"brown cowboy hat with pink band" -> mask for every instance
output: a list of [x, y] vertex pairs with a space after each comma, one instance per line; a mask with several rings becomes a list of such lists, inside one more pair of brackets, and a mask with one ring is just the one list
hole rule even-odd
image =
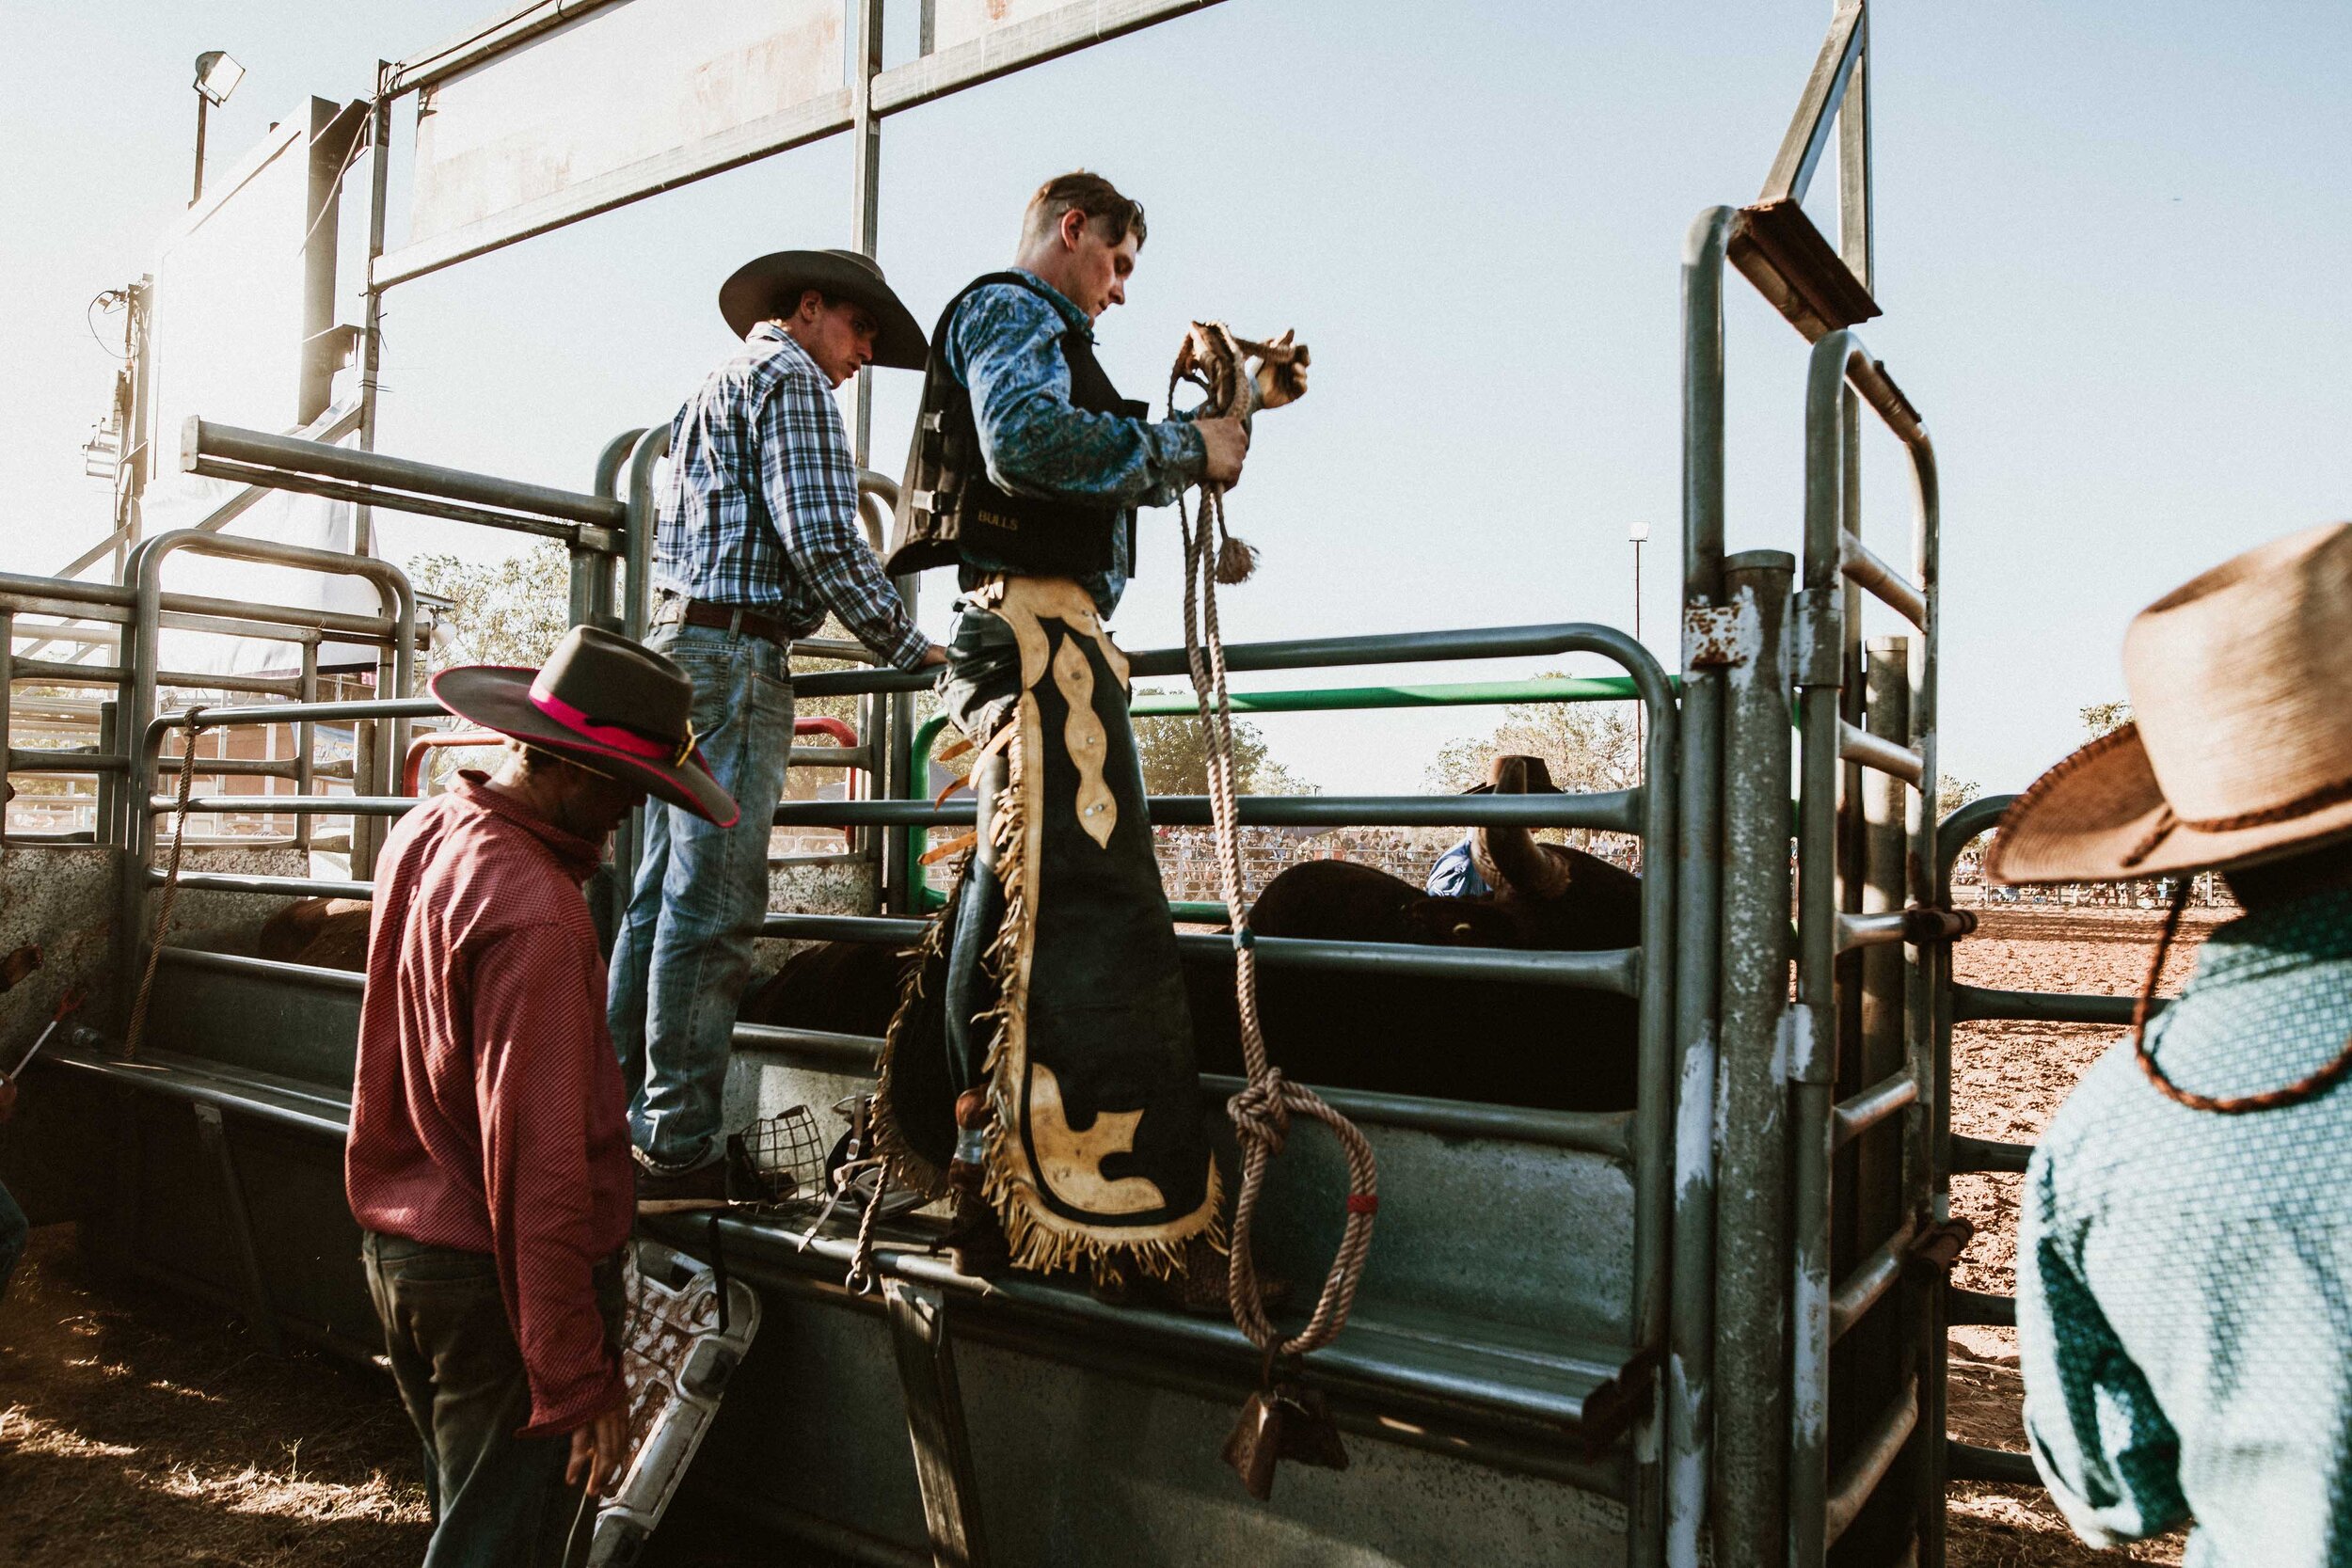
[[723, 828], [734, 826], [739, 815], [735, 801], [712, 777], [697, 748], [690, 719], [693, 696], [691, 682], [676, 663], [635, 642], [594, 627], [579, 626], [567, 633], [540, 669], [484, 665], [452, 668], [432, 678], [430, 692], [446, 709], [468, 721], [621, 782], [637, 785]]
[[2030, 883], [2118, 880], [2245, 866], [2306, 851], [2352, 835], [2352, 524], [2339, 523], [2291, 534], [2235, 557], [2163, 597], [2135, 617], [2126, 635], [2122, 665], [2136, 721], [2093, 741], [2052, 768], [2008, 810], [1987, 855], [1987, 873], [1995, 882]]

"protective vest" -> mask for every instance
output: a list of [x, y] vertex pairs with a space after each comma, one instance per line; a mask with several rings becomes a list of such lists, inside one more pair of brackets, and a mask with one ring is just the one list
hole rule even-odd
[[[1077, 577], [1111, 568], [1118, 531], [1125, 529], [1129, 569], [1136, 559], [1133, 512], [1120, 507], [1082, 504], [1008, 493], [989, 479], [970, 395], [947, 367], [946, 347], [955, 314], [977, 289], [1009, 283], [1044, 295], [1037, 282], [1016, 272], [999, 272], [977, 278], [948, 303], [931, 337], [921, 407], [900, 491], [885, 568], [895, 577], [972, 560], [1008, 566], [1026, 575]], [[1071, 404], [1081, 411], [1148, 418], [1147, 404], [1122, 398], [1097, 360], [1087, 330], [1074, 326], [1062, 335], [1059, 345], [1070, 375]]]

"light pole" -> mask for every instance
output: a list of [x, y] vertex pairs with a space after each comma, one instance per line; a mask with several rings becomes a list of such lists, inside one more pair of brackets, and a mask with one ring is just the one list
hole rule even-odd
[[201, 198], [204, 174], [207, 107], [224, 103], [241, 81], [245, 69], [225, 52], [216, 50], [201, 53], [196, 57], [194, 87], [198, 97], [194, 178], [190, 207]]
[[[1632, 636], [1638, 643], [1641, 640], [1642, 595], [1641, 581], [1641, 566], [1642, 547], [1649, 536], [1649, 525], [1645, 521], [1636, 520], [1629, 525], [1629, 537], [1633, 552], [1633, 601]], [[1645, 711], [1637, 696], [1635, 716], [1636, 738], [1636, 769], [1642, 770], [1645, 757], [1644, 740]]]

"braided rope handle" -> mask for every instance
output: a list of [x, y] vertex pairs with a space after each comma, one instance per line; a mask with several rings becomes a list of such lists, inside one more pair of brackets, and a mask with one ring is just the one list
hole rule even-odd
[[873, 1264], [876, 1241], [876, 1227], [889, 1186], [889, 1166], [886, 1160], [876, 1157], [870, 1162], [876, 1173], [875, 1189], [861, 1216], [850, 1264], [844, 1280], [844, 1287], [855, 1295], [869, 1295], [878, 1288], [878, 1282]]
[[[1377, 1206], [1376, 1164], [1369, 1143], [1350, 1120], [1304, 1085], [1289, 1082], [1269, 1061], [1259, 1013], [1254, 937], [1248, 925], [1239, 844], [1231, 702], [1216, 604], [1217, 562], [1232, 540], [1226, 527], [1223, 487], [1203, 483], [1197, 523], [1179, 499], [1178, 512], [1186, 566], [1184, 610], [1187, 667], [1203, 724], [1218, 874], [1236, 948], [1236, 1001], [1248, 1083], [1229, 1102], [1243, 1163], [1232, 1224], [1229, 1265], [1229, 1304], [1236, 1325], [1261, 1349], [1283, 1356], [1301, 1355], [1327, 1344], [1344, 1326], [1361, 1281]], [[1348, 1166], [1349, 1189], [1343, 1232], [1310, 1322], [1285, 1341], [1265, 1315], [1249, 1243], [1255, 1209], [1271, 1158], [1281, 1150], [1295, 1115], [1324, 1123], [1340, 1143]], [[1203, 413], [1216, 418], [1242, 388], [1240, 342], [1220, 324], [1196, 324], [1170, 378], [1170, 398], [1179, 380], [1191, 379], [1212, 393]]]
[[151, 940], [142, 977], [125, 1036], [124, 1057], [135, 1059], [142, 1039], [160, 953], [177, 896], [195, 763], [195, 741], [201, 728], [200, 706], [192, 705], [184, 711], [185, 727], [178, 784], [172, 843], [166, 880]]

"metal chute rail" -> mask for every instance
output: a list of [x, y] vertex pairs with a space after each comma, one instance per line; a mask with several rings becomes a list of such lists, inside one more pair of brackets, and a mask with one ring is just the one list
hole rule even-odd
[[[1933, 1023], [1934, 1070], [1940, 1082], [1950, 1083], [1952, 1029], [1960, 1022], [2010, 1021], [2130, 1025], [2137, 998], [2125, 995], [2028, 992], [1955, 984], [1948, 950], [1934, 954], [1931, 985], [1936, 1003]], [[1937, 1194], [1944, 1198], [1954, 1175], [2023, 1173], [2033, 1149], [2030, 1145], [1951, 1133], [1947, 1101], [1940, 1103], [1932, 1135]], [[1984, 796], [1951, 813], [1938, 825], [1932, 862], [1938, 903], [1950, 903], [1954, 864], [1972, 841], [1995, 828], [2016, 795]], [[2028, 1455], [1947, 1438], [1945, 1467], [1954, 1479], [2040, 1484]], [[2015, 1298], [1946, 1286], [1944, 1318], [1949, 1324], [2016, 1325]], [[1944, 1344], [1939, 1337], [1930, 1378], [1940, 1388], [1947, 1372]], [[2151, 998], [2151, 1014], [2163, 1011], [2170, 999]]]
[[[1645, 1116], [1576, 1116], [1372, 1095], [1338, 1096], [1419, 1179], [1401, 1227], [1422, 1242], [1385, 1316], [1370, 1297], [1361, 1326], [1331, 1350], [1329, 1377], [1354, 1429], [1397, 1442], [1400, 1430], [1444, 1449], [1630, 1499], [1645, 1479], [1625, 1430], [1646, 1419], [1660, 1310], [1651, 1305], [1651, 1346], [1639, 1342], [1639, 1307], [1662, 1301], [1667, 1159], [1663, 1111], [1671, 1098], [1665, 991], [1650, 987], [1645, 1035]], [[132, 1065], [86, 1048], [60, 1060], [107, 1084], [134, 1085], [223, 1114], [238, 1156], [262, 1146], [284, 1172], [292, 1152], [272, 1139], [325, 1136], [347, 1074], [357, 983], [233, 954], [167, 948], [159, 971], [156, 1016], [165, 1048]], [[1440, 1258], [1426, 1243], [1459, 1226], [1445, 1195], [1465, 1180], [1518, 1186], [1544, 1168], [1560, 1172], [1631, 1222], [1565, 1275], [1557, 1261], [1532, 1272], [1483, 1315], [1463, 1310], [1461, 1279], [1472, 1268], [1458, 1241]], [[1040, 1283], [955, 1307], [979, 1344], [1022, 1332], [1012, 1323], [1077, 1320], [1090, 1335], [1119, 1339], [1136, 1370], [1203, 1357], [1239, 1377], [1251, 1360], [1236, 1333], [1137, 1314], [1109, 1313], [1076, 1291]], [[322, 1148], [307, 1179], [262, 1194], [241, 1184], [250, 1214], [225, 1255], [263, 1259], [250, 1280], [213, 1272], [212, 1284], [299, 1335], [348, 1340], [365, 1326], [352, 1316], [347, 1286], [305, 1270], [285, 1276], [268, 1254], [294, 1188], [332, 1190], [333, 1151]], [[1268, 943], [1270, 962], [1342, 967], [1371, 962], [1642, 990], [1640, 955], [1393, 950], [1362, 943]], [[1527, 802], [1454, 797], [1417, 803], [1422, 814], [1444, 819], [1599, 816], [1645, 831], [1671, 869], [1673, 793], [1606, 798], [1599, 813], [1572, 796]], [[745, 1027], [738, 1033], [739, 1058], [795, 1082], [870, 1071], [872, 1041]], [[1601, 627], [1558, 627], [1545, 635], [1561, 649], [1593, 647], [1621, 657], [1646, 696], [1652, 778], [1674, 777], [1675, 715], [1665, 674], [1625, 637]], [[197, 716], [207, 727], [303, 721], [395, 722], [432, 711], [424, 701], [387, 701], [214, 709]], [[772, 1289], [801, 1292], [830, 1284], [822, 1261], [844, 1239], [788, 1258], [781, 1227], [739, 1221], [742, 1255], [773, 1261]], [[183, 876], [190, 891], [366, 895], [367, 883], [229, 874]], [[904, 942], [909, 923], [880, 918], [774, 916], [771, 925], [789, 933]], [[141, 1249], [202, 1280], [209, 1260], [184, 1256], [200, 1227], [139, 1226]], [[882, 1269], [910, 1288], [937, 1284], [938, 1268], [914, 1255], [930, 1238], [920, 1229], [887, 1239]], [[415, 804], [403, 797], [276, 798], [285, 812], [396, 814]], [[854, 822], [886, 802], [779, 806], [778, 817]], [[1646, 938], [1671, 941], [1672, 870], [1655, 882]], [[151, 740], [188, 727], [186, 714], [161, 714], [149, 728]], [[1384, 640], [1350, 640], [1358, 655], [1394, 657]], [[1457, 1297], [1438, 1334], [1425, 1305]], [[1312, 646], [1289, 650], [1287, 665], [1310, 665]], [[1597, 1263], [1603, 1288], [1572, 1283]], [[1454, 643], [1469, 657], [1489, 643], [1472, 637]], [[172, 809], [171, 796], [150, 795], [151, 813]], [[1582, 1297], [1590, 1322], [1562, 1318]], [[166, 1193], [148, 1192], [149, 1207], [169, 1208]]]
[[[1273, 689], [1232, 693], [1233, 713], [1266, 714], [1571, 703], [1639, 701], [1637, 683], [1626, 676], [1577, 677], [1552, 676], [1526, 680]], [[1300, 826], [1318, 821], [1352, 826], [1442, 826], [1432, 816], [1387, 820], [1378, 816], [1295, 816], [1271, 799], [1253, 799], [1245, 826]], [[1518, 825], [1567, 827], [1627, 833], [1637, 832], [1622, 800], [1613, 795], [1583, 795], [1589, 820], [1556, 821], [1538, 805]], [[913, 745], [913, 794], [923, 800], [936, 799], [940, 789], [931, 772], [936, 746], [948, 720], [937, 714], [917, 727]], [[1198, 711], [1193, 698], [1172, 692], [1136, 694], [1128, 708], [1134, 718], [1189, 717]], [[1179, 920], [1221, 923], [1228, 915], [1220, 901], [1170, 899]], [[905, 825], [907, 864], [921, 864], [929, 827], [968, 820], [962, 816]], [[1154, 821], [1191, 827], [1207, 823], [1206, 797], [1184, 803]], [[944, 905], [945, 895], [926, 882], [914, 887], [914, 908], [929, 911]], [[1350, 811], [1378, 811], [1367, 797], [1349, 800]]]

